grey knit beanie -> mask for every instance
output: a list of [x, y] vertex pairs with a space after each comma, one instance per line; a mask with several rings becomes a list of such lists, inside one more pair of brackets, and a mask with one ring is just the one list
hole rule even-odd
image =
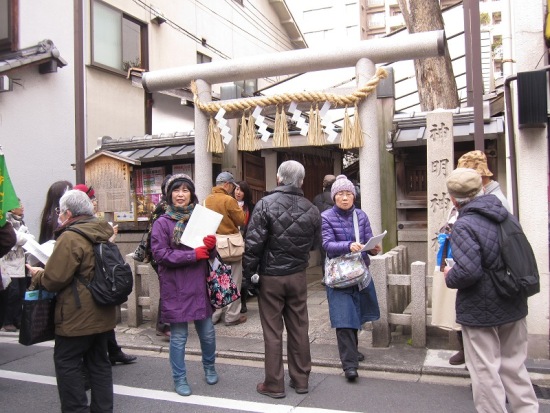
[[334, 200], [336, 193], [340, 192], [341, 191], [347, 191], [351, 192], [356, 198], [356, 192], [354, 184], [344, 175], [341, 175], [337, 176], [335, 181], [332, 185], [331, 190], [331, 198]]

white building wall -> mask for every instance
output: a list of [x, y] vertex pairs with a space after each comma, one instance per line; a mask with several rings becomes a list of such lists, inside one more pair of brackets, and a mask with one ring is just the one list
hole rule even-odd
[[[524, 230], [533, 247], [536, 256], [541, 277], [541, 292], [529, 299], [528, 329], [530, 334], [541, 335], [541, 347], [545, 351], [544, 356], [548, 359], [549, 305], [549, 294], [548, 199], [548, 132], [546, 128], [538, 129], [526, 129], [518, 130], [517, 110], [515, 112], [517, 164], [518, 168], [518, 187], [519, 217]], [[544, 24], [545, 0], [527, 0], [523, 2], [511, 1], [513, 26], [513, 48], [516, 72], [536, 70], [548, 64], [547, 59], [547, 49], [544, 43], [543, 30]]]
[[20, 24], [19, 29], [19, 47], [24, 48], [32, 46], [45, 39], [51, 39], [68, 65], [51, 74], [39, 75], [37, 65], [24, 68], [9, 75], [21, 85], [14, 84], [14, 91], [0, 94], [0, 143], [6, 156], [9, 172], [17, 193], [25, 207], [25, 221], [32, 234], [38, 238], [39, 232], [40, 214], [44, 205], [46, 193], [50, 185], [57, 180], [75, 181], [75, 173], [71, 165], [75, 162], [74, 111], [73, 39], [72, 35], [73, 9], [65, 0], [51, 0], [47, 2], [37, 2], [19, 1]]

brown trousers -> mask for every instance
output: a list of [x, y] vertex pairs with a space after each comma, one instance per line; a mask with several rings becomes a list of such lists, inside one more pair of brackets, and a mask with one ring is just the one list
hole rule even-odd
[[308, 333], [309, 323], [307, 307], [307, 290], [306, 271], [283, 276], [260, 275], [259, 307], [260, 317], [263, 331], [265, 350], [265, 379], [264, 384], [269, 391], [278, 392], [284, 392], [283, 339], [283, 329], [286, 325], [287, 335], [287, 353], [289, 376], [298, 388], [307, 388], [309, 375], [311, 370], [311, 359], [309, 337]]

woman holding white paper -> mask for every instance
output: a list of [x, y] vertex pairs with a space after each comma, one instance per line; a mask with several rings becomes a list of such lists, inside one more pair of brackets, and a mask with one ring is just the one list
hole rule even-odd
[[216, 235], [209, 235], [203, 238], [204, 245], [196, 248], [191, 248], [181, 243], [181, 237], [198, 201], [196, 196], [194, 182], [187, 174], [175, 174], [166, 182], [166, 212], [155, 221], [151, 233], [151, 250], [158, 267], [163, 321], [170, 324], [170, 362], [176, 392], [183, 396], [190, 396], [191, 389], [188, 383], [185, 362], [185, 348], [188, 335], [188, 322], [193, 321], [201, 343], [202, 359], [206, 382], [211, 385], [216, 384], [219, 379], [215, 369], [215, 352], [216, 348], [215, 331], [212, 321], [212, 309], [207, 291], [206, 278], [209, 272], [207, 259], [215, 257]]
[[[356, 285], [345, 288], [336, 288], [326, 287], [331, 327], [336, 329], [336, 335], [341, 362], [347, 381], [354, 381], [358, 376], [357, 370], [359, 361], [364, 360], [364, 355], [358, 351], [358, 332], [365, 322], [377, 320], [380, 315], [374, 283], [370, 282], [367, 286], [360, 287]], [[331, 196], [336, 205], [322, 213], [322, 229], [323, 247], [329, 259], [353, 252], [359, 252], [373, 236], [369, 220], [365, 212], [355, 207], [354, 202], [356, 194], [355, 186], [343, 175], [339, 175], [331, 187]], [[382, 249], [379, 244], [361, 255], [368, 269], [370, 262], [368, 254], [375, 255]], [[359, 240], [355, 239], [354, 214], [356, 214]]]

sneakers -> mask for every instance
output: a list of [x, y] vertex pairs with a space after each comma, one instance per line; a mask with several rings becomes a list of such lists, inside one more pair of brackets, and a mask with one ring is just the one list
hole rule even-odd
[[240, 318], [236, 320], [231, 322], [225, 322], [225, 326], [235, 326], [246, 322], [247, 320], [247, 316], [245, 315], [243, 315], [239, 317]]
[[7, 332], [17, 332], [17, 328], [13, 325], [9, 324], [10, 325], [5, 325], [3, 326], [3, 330]]
[[452, 365], [460, 365], [465, 363], [465, 358], [464, 351], [462, 350], [460, 350], [449, 359], [449, 363]]
[[303, 388], [299, 388], [295, 386], [297, 385], [293, 382], [292, 378], [289, 383], [289, 386], [294, 389], [297, 394], [304, 394], [308, 393], [308, 387]]
[[260, 394], [268, 396], [274, 398], [279, 399], [277, 398], [282, 398], [286, 397], [285, 391], [281, 392], [277, 392], [271, 391], [267, 389], [264, 383], [259, 383], [257, 386], [257, 392]]

